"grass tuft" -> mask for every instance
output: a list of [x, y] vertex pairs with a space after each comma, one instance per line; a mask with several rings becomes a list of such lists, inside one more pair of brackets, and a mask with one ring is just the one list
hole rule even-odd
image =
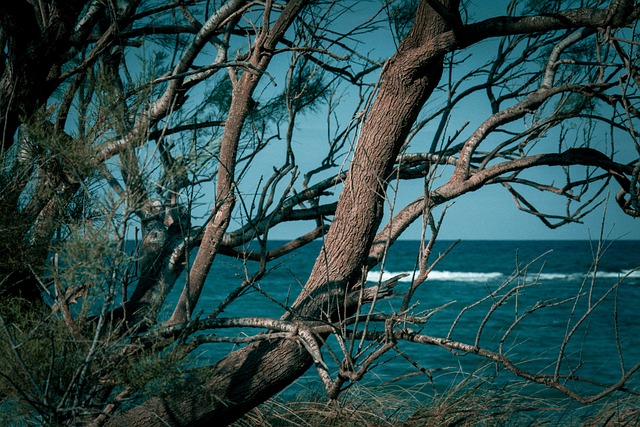
[[530, 385], [519, 382], [498, 385], [476, 377], [463, 381], [441, 393], [377, 386], [354, 386], [342, 394], [338, 401], [327, 401], [321, 392], [310, 391], [288, 401], [278, 396], [260, 406], [235, 423], [233, 427], [371, 427], [394, 426], [410, 427], [525, 426], [587, 426], [591, 427], [640, 426], [640, 396], [622, 395], [605, 402], [587, 407], [568, 400], [530, 389]]

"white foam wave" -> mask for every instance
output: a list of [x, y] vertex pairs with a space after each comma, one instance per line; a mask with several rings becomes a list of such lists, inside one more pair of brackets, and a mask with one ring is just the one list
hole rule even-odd
[[541, 273], [528, 276], [531, 278], [536, 278], [539, 280], [578, 280], [584, 277], [586, 275], [579, 273], [572, 273], [568, 274], [562, 273]]
[[619, 279], [625, 278], [640, 279], [640, 270], [626, 270], [621, 272], [598, 272], [596, 276], [603, 278], [621, 278]]
[[[593, 278], [593, 273], [541, 273], [536, 276], [529, 276], [532, 278], [536, 277], [539, 280], [581, 280], [586, 277]], [[636, 270], [627, 270], [622, 272], [598, 271], [596, 274], [597, 278], [604, 279], [640, 279], [640, 271]]]
[[383, 271], [385, 272], [375, 271], [370, 271], [367, 276], [367, 281], [372, 282], [379, 282], [387, 280], [401, 274], [407, 274], [408, 276], [400, 278], [399, 282], [411, 282], [415, 273], [413, 271], [393, 272]]
[[[435, 270], [430, 273], [428, 280], [435, 281], [466, 282], [490, 282], [507, 279], [505, 275], [499, 272], [471, 272], [441, 271]], [[367, 281], [374, 282], [384, 281], [392, 278], [400, 274], [407, 274], [407, 276], [400, 279], [399, 282], [411, 282], [416, 275], [417, 277], [417, 272], [409, 271], [392, 272], [388, 271], [372, 271], [368, 273]], [[541, 273], [535, 276], [529, 275], [530, 280], [536, 278], [541, 281], [580, 280], [585, 277], [585, 273]], [[640, 270], [627, 270], [620, 272], [606, 272], [608, 271], [597, 272], [597, 277], [601, 278], [618, 279], [626, 278], [631, 279], [640, 279]]]
[[[470, 282], [486, 282], [503, 278], [503, 274], [498, 272], [489, 272], [485, 273], [481, 272], [463, 272], [441, 271], [432, 271], [429, 275], [429, 280], [436, 281]], [[408, 274], [408, 276], [402, 278], [399, 282], [411, 282], [413, 278], [417, 274], [412, 271], [398, 272], [388, 272], [372, 271], [367, 275], [367, 280], [371, 282], [375, 282], [387, 280], [400, 274]]]

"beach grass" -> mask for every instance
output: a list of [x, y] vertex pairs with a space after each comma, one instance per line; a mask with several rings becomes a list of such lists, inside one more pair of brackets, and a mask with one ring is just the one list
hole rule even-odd
[[498, 386], [476, 379], [463, 381], [438, 394], [431, 390], [416, 390], [374, 386], [355, 386], [343, 393], [337, 401], [327, 401], [320, 390], [309, 390], [291, 399], [273, 398], [252, 411], [235, 423], [234, 427], [364, 427], [399, 426], [403, 427], [480, 426], [603, 426], [640, 426], [640, 396], [624, 394], [615, 395], [594, 405], [580, 405], [568, 399], [532, 391], [529, 384], [517, 383]]

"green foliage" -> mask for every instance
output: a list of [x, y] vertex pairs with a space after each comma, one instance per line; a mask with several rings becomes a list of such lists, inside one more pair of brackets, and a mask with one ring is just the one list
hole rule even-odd
[[134, 260], [113, 239], [108, 226], [95, 227], [87, 223], [80, 227], [71, 228], [67, 236], [55, 245], [51, 265], [48, 272], [40, 278], [50, 305], [35, 306], [27, 301], [16, 298], [0, 300], [0, 412], [9, 413], [13, 422], [37, 422], [43, 424], [84, 422], [95, 417], [119, 393], [126, 389], [130, 394], [146, 396], [150, 393], [159, 393], [181, 374], [181, 365], [186, 353], [161, 345], [150, 344], [129, 346], [131, 339], [121, 325], [104, 315], [104, 310], [114, 307], [122, 296], [121, 292], [128, 282]]
[[285, 89], [271, 99], [262, 107], [257, 110], [252, 118], [254, 120], [264, 120], [270, 123], [276, 123], [286, 120], [288, 114], [296, 115], [301, 114], [318, 112], [323, 103], [326, 102], [328, 94], [328, 85], [324, 82], [323, 75], [319, 70], [304, 57], [300, 56], [293, 62], [288, 71], [289, 75]]
[[390, 2], [388, 9], [389, 20], [391, 24], [395, 40], [398, 42], [404, 38], [408, 33], [415, 17], [415, 12], [419, 2], [418, 0], [398, 0]]
[[179, 348], [173, 347], [167, 349], [162, 345], [155, 344], [145, 348], [141, 348], [133, 355], [119, 359], [117, 368], [113, 373], [112, 379], [122, 387], [126, 387], [132, 390], [137, 390], [137, 394], [145, 398], [151, 395], [159, 395], [171, 385], [176, 383], [183, 376], [186, 353]]
[[300, 58], [290, 70], [291, 78], [288, 82], [286, 90], [284, 94], [284, 100], [292, 111], [299, 113], [310, 113], [317, 112], [322, 104], [325, 100], [327, 95], [326, 91], [327, 87], [323, 80], [323, 75], [317, 68], [312, 66], [306, 59]]
[[48, 315], [43, 311], [26, 310], [13, 300], [10, 304], [4, 302], [0, 307], [2, 318], [18, 319], [10, 324], [0, 323], [0, 413], [10, 414], [12, 422], [32, 423], [37, 420], [41, 423], [47, 425], [94, 417], [120, 392], [128, 389], [133, 396], [145, 397], [161, 394], [171, 383], [175, 383], [181, 375], [185, 352], [176, 349], [163, 350], [164, 346], [156, 345], [129, 347], [125, 353], [123, 344], [127, 341], [118, 340], [113, 330], [105, 330], [103, 334], [98, 333], [95, 321], [84, 321], [77, 316], [73, 328], [58, 314]]
[[91, 144], [91, 138], [72, 138], [65, 133], [54, 129], [50, 112], [41, 109], [23, 128], [23, 137], [33, 147], [32, 151], [35, 155], [32, 161], [36, 163], [39, 167], [50, 175], [50, 179], [58, 179], [73, 182], [80, 182], [87, 176], [91, 176], [95, 168], [94, 153]]
[[[100, 388], [98, 377], [102, 368], [99, 352], [94, 358], [87, 359], [87, 355], [91, 346], [92, 327], [90, 323], [78, 323], [73, 331], [57, 316], [47, 315], [40, 310], [26, 310], [19, 301], [14, 299], [10, 301], [4, 301], [0, 308], [3, 319], [0, 323], [0, 393], [3, 401], [2, 405], [15, 411], [14, 417], [33, 420], [38, 419], [48, 424], [67, 416], [64, 409], [78, 403], [77, 398], [80, 394], [83, 400]], [[10, 323], [5, 323], [4, 319], [15, 319]], [[81, 373], [84, 369], [88, 374], [83, 377]]]
[[53, 248], [58, 255], [60, 266], [52, 272], [57, 283], [64, 291], [73, 287], [79, 287], [89, 292], [87, 297], [96, 296], [103, 298], [113, 298], [116, 292], [120, 292], [127, 279], [124, 275], [132, 260], [132, 255], [128, 254], [118, 241], [113, 239], [108, 230], [108, 226], [99, 228], [88, 222], [79, 227], [72, 228], [66, 238]]
[[232, 84], [230, 79], [226, 76], [218, 79], [214, 82], [213, 87], [209, 90], [208, 95], [205, 101], [206, 105], [214, 108], [221, 116], [227, 113], [231, 104], [232, 94]]
[[583, 113], [593, 113], [597, 105], [593, 97], [589, 97], [579, 93], [571, 93], [559, 101], [557, 106], [559, 114], [573, 115]]
[[[28, 230], [28, 224], [24, 224], [22, 216], [0, 204], [0, 215], [2, 218], [2, 226], [0, 226], [0, 271], [5, 272], [20, 271], [32, 261], [32, 253], [28, 250], [16, 250], [19, 246]], [[1, 280], [0, 282], [0, 290], [3, 288]]]

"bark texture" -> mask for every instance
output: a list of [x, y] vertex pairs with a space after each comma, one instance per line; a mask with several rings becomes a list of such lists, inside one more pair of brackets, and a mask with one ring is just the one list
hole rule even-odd
[[[345, 294], [359, 279], [382, 217], [388, 178], [393, 168], [395, 160], [424, 103], [437, 85], [443, 69], [442, 56], [440, 52], [427, 58], [415, 56], [425, 54], [424, 46], [450, 28], [448, 22], [425, 2], [421, 2], [411, 31], [385, 66], [378, 95], [367, 117], [336, 210], [335, 218], [309, 279], [294, 306], [296, 316], [302, 319], [339, 316], [350, 308], [342, 306]], [[294, 334], [291, 339], [257, 343], [234, 352], [211, 368], [202, 368], [197, 375], [201, 386], [171, 393], [165, 398], [155, 398], [132, 410], [114, 417], [108, 422], [109, 426], [146, 425], [150, 422], [165, 422], [171, 425], [205, 425], [211, 421], [223, 426], [232, 422], [288, 385], [308, 369], [313, 361]], [[451, 13], [458, 14], [458, 1], [444, 2]]]
[[[189, 280], [168, 324], [174, 324], [187, 321], [201, 293], [213, 262], [229, 224], [235, 203], [235, 171], [238, 146], [246, 119], [251, 109], [252, 95], [260, 80], [259, 73], [266, 70], [272, 58], [272, 52], [281, 38], [308, 1], [296, 0], [289, 3], [271, 29], [264, 26], [256, 41], [250, 60], [252, 70], [245, 70], [233, 91], [232, 100], [221, 144], [215, 205], [211, 214], [212, 218], [206, 226], [201, 245], [189, 275]], [[264, 13], [268, 16], [268, 11]]]
[[[450, 29], [450, 24], [424, 1], [418, 8], [414, 24], [410, 32], [400, 45], [397, 52], [385, 65], [378, 95], [366, 119], [336, 211], [334, 221], [329, 231], [321, 254], [317, 259], [309, 279], [295, 305], [302, 306], [316, 303], [309, 296], [328, 284], [338, 287], [343, 292], [359, 280], [363, 266], [367, 265], [367, 259], [373, 239], [382, 219], [388, 179], [401, 148], [422, 107], [439, 82], [443, 67], [441, 54], [425, 50], [425, 46], [433, 45], [433, 40]], [[457, 14], [458, 1], [443, 2], [451, 14]]]

